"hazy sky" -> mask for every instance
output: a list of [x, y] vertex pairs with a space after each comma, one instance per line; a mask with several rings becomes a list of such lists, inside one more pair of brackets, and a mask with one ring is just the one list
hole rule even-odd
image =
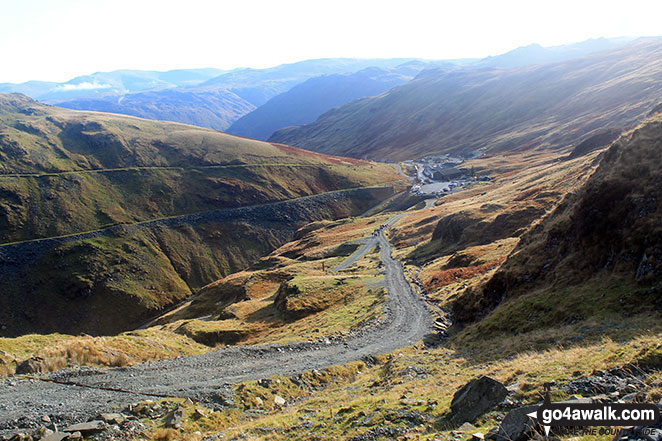
[[597, 1], [571, 0], [482, 1], [460, 0], [447, 1], [279, 0], [264, 1], [252, 0], [0, 0], [0, 49], [3, 61], [0, 70], [0, 82], [21, 82], [31, 79], [63, 81], [82, 74], [123, 68], [163, 70], [192, 67], [264, 67], [311, 58], [334, 57], [415, 57], [439, 59], [495, 55], [523, 45], [538, 43], [549, 46], [599, 37], [662, 35], [662, 0]]

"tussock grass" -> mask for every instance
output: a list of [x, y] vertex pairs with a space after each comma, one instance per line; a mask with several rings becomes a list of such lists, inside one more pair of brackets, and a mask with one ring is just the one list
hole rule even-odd
[[130, 332], [111, 337], [72, 336], [59, 334], [41, 335], [27, 335], [16, 338], [0, 338], [0, 375], [13, 374], [18, 363], [33, 356], [44, 358], [46, 370], [52, 371], [67, 367], [86, 366], [109, 367], [119, 367], [147, 361], [170, 358], [178, 356], [199, 354], [205, 351], [206, 347], [197, 343], [190, 338], [172, 333], [150, 329]]
[[[265, 411], [264, 415], [257, 414], [243, 420], [207, 426], [208, 434], [223, 429], [229, 437], [244, 436], [248, 439], [271, 440], [308, 440], [311, 433], [323, 439], [345, 439], [365, 433], [376, 427], [408, 427], [408, 439], [428, 439], [449, 437], [456, 428], [445, 423], [453, 393], [468, 381], [481, 375], [488, 375], [508, 385], [519, 383], [515, 397], [530, 404], [542, 400], [543, 385], [548, 382], [557, 382], [553, 394], [556, 399], [568, 398], [559, 389], [560, 385], [575, 378], [630, 363], [641, 364], [643, 360], [659, 357], [662, 328], [646, 329], [644, 316], [624, 321], [633, 331], [625, 338], [615, 331], [612, 337], [595, 334], [594, 339], [567, 345], [552, 343], [537, 345], [541, 331], [523, 333], [504, 342], [500, 336], [471, 345], [453, 339], [444, 348], [428, 349], [418, 345], [384, 356], [376, 357], [372, 366], [359, 362], [304, 374], [295, 385], [288, 377], [274, 377], [267, 389], [252, 381], [236, 385], [240, 408]], [[429, 421], [412, 427], [396, 418], [399, 411], [415, 411], [428, 415]], [[482, 433], [499, 424], [495, 413], [480, 417], [474, 423]], [[660, 394], [662, 375], [652, 375], [646, 380], [652, 398]], [[287, 405], [282, 409], [272, 404], [275, 393], [287, 399]], [[576, 336], [576, 329], [565, 327], [557, 332]], [[519, 350], [502, 352], [508, 346]]]

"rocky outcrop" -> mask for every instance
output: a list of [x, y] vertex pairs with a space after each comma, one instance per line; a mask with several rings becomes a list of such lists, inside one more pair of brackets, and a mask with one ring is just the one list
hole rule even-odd
[[513, 410], [505, 417], [498, 430], [496, 438], [497, 441], [524, 441], [530, 439], [537, 426], [537, 422], [527, 414], [537, 411], [538, 405], [533, 406], [526, 406]]
[[482, 376], [472, 380], [456, 392], [449, 407], [453, 414], [452, 420], [457, 423], [471, 422], [484, 413], [492, 409], [507, 397], [508, 392], [503, 384], [487, 376]]
[[605, 152], [598, 168], [577, 193], [570, 194], [537, 226], [522, 237], [521, 242], [497, 273], [479, 290], [466, 290], [453, 304], [455, 322], [474, 321], [484, 316], [506, 298], [514, 298], [555, 283], [555, 289], [581, 284], [599, 275], [601, 279], [613, 276], [645, 289], [627, 305], [622, 302], [618, 309], [623, 310], [626, 305], [632, 311], [638, 308], [662, 309], [659, 283], [662, 279], [662, 224], [659, 217], [662, 212], [662, 170], [657, 166], [662, 160], [662, 115], [657, 114], [632, 131], [624, 135]]
[[439, 247], [453, 249], [462, 246], [486, 244], [502, 238], [521, 236], [534, 220], [538, 219], [545, 214], [545, 209], [541, 207], [530, 205], [504, 212], [491, 219], [484, 220], [480, 217], [464, 211], [444, 217], [438, 223], [433, 232], [431, 242]]
[[46, 366], [46, 362], [43, 358], [39, 357], [32, 357], [18, 364], [16, 368], [16, 374], [30, 374], [44, 372], [48, 370]]
[[620, 128], [610, 128], [599, 131], [593, 135], [590, 136], [578, 144], [566, 158], [567, 159], [574, 159], [578, 157], [583, 156], [595, 150], [609, 146], [614, 141], [620, 136], [624, 129]]

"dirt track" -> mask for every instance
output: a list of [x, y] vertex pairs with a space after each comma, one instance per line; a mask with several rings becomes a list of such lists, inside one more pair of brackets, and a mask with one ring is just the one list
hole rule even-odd
[[[358, 249], [339, 265], [331, 271], [337, 272], [344, 270], [348, 268], [358, 261], [362, 257], [380, 243], [380, 237], [374, 236], [370, 236], [363, 240], [362, 246]], [[393, 217], [388, 220], [385, 224], [390, 226], [406, 214], [401, 214]]]
[[[40, 417], [47, 414], [60, 425], [87, 420], [102, 411], [121, 409], [130, 403], [151, 398], [141, 393], [151, 393], [179, 397], [189, 397], [217, 403], [219, 394], [228, 389], [226, 384], [278, 375], [293, 375], [301, 372], [344, 363], [395, 350], [419, 341], [432, 330], [432, 320], [424, 301], [414, 293], [404, 277], [401, 263], [391, 258], [391, 246], [382, 234], [372, 239], [380, 245], [380, 258], [384, 265], [386, 286], [389, 293], [385, 318], [379, 323], [354, 331], [345, 339], [328, 342], [301, 343], [285, 346], [281, 345], [243, 346], [226, 348], [203, 355], [143, 364], [127, 368], [103, 370], [97, 369], [64, 370], [52, 374], [49, 378], [93, 386], [89, 388], [18, 378], [10, 378], [0, 382], [0, 434], [9, 434], [20, 428], [38, 427]], [[97, 389], [97, 387], [119, 388], [134, 391], [129, 393]]]

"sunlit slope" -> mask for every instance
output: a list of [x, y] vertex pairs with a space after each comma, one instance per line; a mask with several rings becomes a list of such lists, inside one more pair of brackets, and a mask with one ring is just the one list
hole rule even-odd
[[662, 100], [662, 43], [658, 40], [642, 40], [612, 51], [598, 53], [571, 60], [510, 69], [491, 68], [455, 70], [442, 69], [425, 71], [411, 82], [377, 97], [363, 99], [329, 111], [312, 124], [277, 131], [269, 140], [308, 148], [321, 152], [363, 158], [378, 158], [405, 159], [446, 152], [496, 152], [545, 148], [565, 148], [603, 128], [627, 126], [637, 122]]
[[625, 134], [607, 150], [597, 170], [580, 190], [567, 196], [561, 204], [534, 229], [524, 236], [508, 259], [489, 281], [480, 288], [464, 292], [453, 304], [454, 315], [459, 322], [470, 322], [483, 318], [471, 329], [474, 333], [519, 332], [556, 326], [560, 323], [581, 323], [585, 321], [618, 322], [624, 317], [643, 316], [659, 311], [662, 306], [660, 283], [662, 275], [662, 229], [660, 221], [660, 184], [662, 177], [658, 166], [662, 150], [662, 117], [658, 113], [636, 129]]
[[4, 286], [0, 301], [0, 335], [18, 335], [28, 332], [56, 332], [107, 334], [133, 328], [187, 297], [198, 288], [249, 265], [291, 239], [299, 227], [311, 221], [358, 215], [391, 195], [393, 182], [403, 180], [391, 166], [323, 155], [291, 147], [251, 140], [195, 127], [108, 114], [71, 111], [43, 105], [21, 95], [0, 95], [0, 285]]
[[0, 95], [0, 242], [6, 242], [61, 235], [90, 230], [121, 222], [134, 222], [169, 216], [283, 200], [335, 190], [376, 184], [400, 179], [390, 167], [315, 154], [297, 149], [233, 136], [210, 130], [180, 124], [157, 122], [116, 115], [71, 111], [43, 105], [21, 95]]

